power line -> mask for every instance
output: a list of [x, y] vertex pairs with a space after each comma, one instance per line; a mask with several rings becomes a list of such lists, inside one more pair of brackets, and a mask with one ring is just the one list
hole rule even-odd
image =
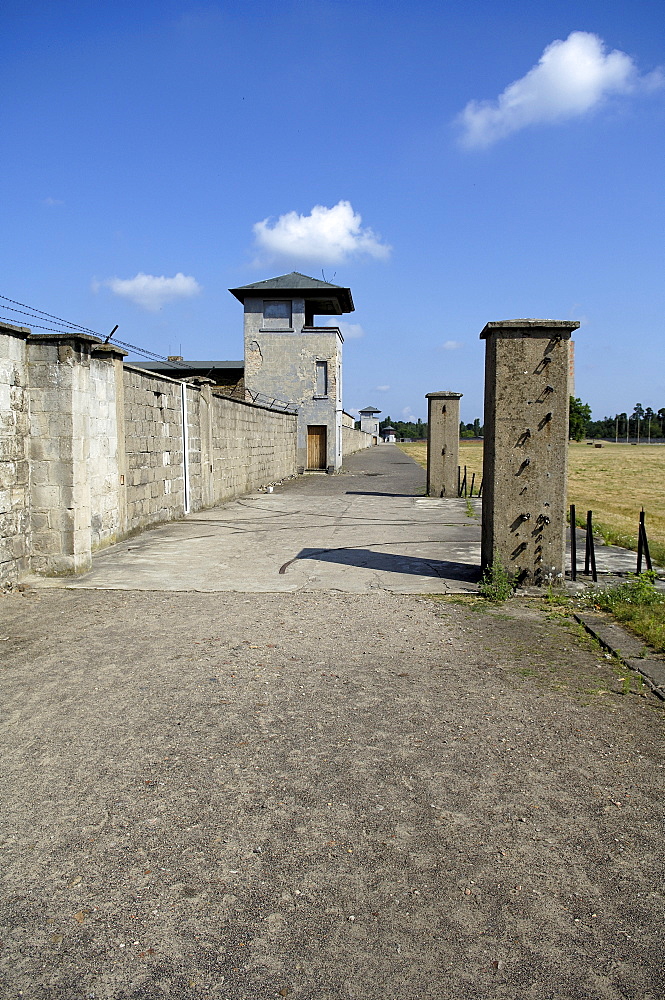
[[[0, 299], [13, 305], [4, 306], [4, 309], [24, 316], [31, 320], [44, 318], [49, 319], [58, 326], [48, 326], [30, 321], [31, 328], [58, 333], [67, 332], [78, 332], [97, 337], [102, 340], [106, 339], [99, 332], [80, 324], [68, 321], [62, 318], [0, 294]], [[174, 368], [186, 368], [193, 371], [198, 370], [185, 362], [171, 362], [169, 358], [114, 338], [112, 342], [153, 360], [157, 360]], [[0, 320], [9, 323], [14, 322], [10, 317], [2, 316]], [[111, 334], [105, 341], [110, 342]]]
[[[100, 334], [93, 330], [76, 323], [72, 323], [54, 315], [9, 298], [0, 294], [0, 299], [10, 303], [14, 306], [21, 306], [22, 308], [16, 309], [11, 306], [4, 306], [6, 310], [14, 312], [37, 319], [46, 318], [54, 322], [71, 330], [76, 329], [82, 332], [95, 336], [100, 336]], [[53, 329], [48, 327], [38, 327], [41, 329]], [[60, 332], [58, 329], [53, 332]]]
[[[12, 299], [0, 294], [0, 300], [13, 304], [2, 308], [29, 318], [31, 328], [62, 334], [68, 332], [75, 334], [80, 333], [86, 334], [144, 356], [150, 361], [157, 361], [174, 369], [185, 369], [198, 373], [199, 369], [183, 360], [173, 361], [170, 358], [115, 338], [114, 334], [118, 327], [116, 325], [111, 333], [105, 338], [98, 332], [80, 324], [70, 322], [52, 314]], [[281, 409], [290, 412], [293, 407], [292, 403], [245, 390], [250, 396], [253, 402], [259, 402], [271, 408]], [[32, 322], [32, 319], [49, 319], [58, 326], [49, 326]], [[14, 323], [12, 319], [0, 315], [0, 322]]]

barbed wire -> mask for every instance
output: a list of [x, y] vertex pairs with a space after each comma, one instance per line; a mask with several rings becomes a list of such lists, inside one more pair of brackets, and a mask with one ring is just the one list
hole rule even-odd
[[[31, 320], [30, 328], [62, 334], [66, 332], [86, 334], [144, 356], [150, 361], [157, 361], [162, 365], [166, 365], [179, 370], [185, 369], [193, 372], [200, 373], [199, 369], [183, 360], [173, 361], [168, 357], [118, 339], [114, 337], [115, 328], [106, 338], [97, 331], [79, 324], [67, 321], [62, 318], [0, 294], [0, 300], [13, 305], [1, 307], [7, 311], [14, 312]], [[261, 393], [254, 393], [247, 389], [242, 389], [243, 398], [267, 407], [273, 409], [278, 409], [288, 412], [297, 412], [297, 408], [293, 403], [269, 397]], [[49, 319], [58, 326], [48, 326], [31, 321], [42, 318]], [[14, 320], [5, 316], [0, 316], [0, 321], [14, 325]]]
[[[97, 337], [106, 342], [111, 342], [112, 333], [107, 339], [97, 331], [79, 324], [65, 320], [60, 317], [12, 299], [0, 294], [0, 300], [13, 304], [13, 306], [3, 306], [4, 310], [14, 312], [31, 320], [36, 319], [47, 318], [58, 326], [48, 326], [37, 323], [31, 322], [29, 327], [56, 333], [69, 332], [74, 333], [78, 332]], [[174, 368], [186, 368], [192, 371], [197, 371], [195, 367], [183, 361], [173, 362], [167, 357], [132, 344], [113, 338], [112, 343], [140, 354], [152, 360], [157, 360]], [[13, 323], [13, 319], [2, 316], [0, 321], [4, 322]], [[22, 308], [12, 308], [18, 306]]]
[[[76, 329], [82, 332], [95, 336], [102, 336], [97, 332], [79, 324], [68, 321], [49, 313], [30, 306], [7, 297], [0, 294], [0, 299], [6, 302], [12, 303], [13, 306], [21, 306], [21, 309], [12, 308], [12, 306], [3, 307], [8, 311], [15, 312], [36, 319], [46, 318], [54, 322], [71, 330]], [[42, 329], [51, 329], [48, 327], [38, 327]], [[57, 329], [53, 332], [60, 332]]]
[[166, 357], [120, 340], [114, 337], [108, 342], [121, 347], [124, 347], [141, 354], [151, 360], [156, 360], [163, 364], [167, 364], [176, 369], [186, 368], [192, 371], [199, 371], [194, 366], [182, 360], [173, 361]]
[[[30, 329], [38, 329], [52, 332], [63, 333], [67, 331], [44, 326], [31, 322], [30, 325]], [[11, 325], [15, 325], [15, 318], [0, 316], [0, 322], [7, 323]], [[70, 331], [73, 333], [80, 333], [83, 331]]]

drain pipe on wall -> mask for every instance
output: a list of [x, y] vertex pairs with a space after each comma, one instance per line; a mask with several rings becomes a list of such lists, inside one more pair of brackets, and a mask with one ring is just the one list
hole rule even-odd
[[189, 457], [188, 422], [187, 394], [187, 383], [181, 382], [181, 403], [183, 434], [183, 465], [184, 487], [184, 510], [185, 514], [189, 513], [190, 509]]

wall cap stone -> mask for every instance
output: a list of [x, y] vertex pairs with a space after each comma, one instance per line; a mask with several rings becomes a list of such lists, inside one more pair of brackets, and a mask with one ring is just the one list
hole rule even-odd
[[547, 333], [554, 331], [571, 333], [580, 327], [580, 321], [568, 321], [545, 319], [524, 318], [500, 321], [488, 322], [480, 333], [480, 339], [485, 339], [492, 334], [497, 334], [501, 329], [512, 330], [520, 329], [537, 330], [541, 329]]
[[0, 332], [21, 337], [29, 336], [31, 332], [30, 328], [2, 322], [0, 325]]
[[58, 343], [68, 343], [74, 341], [96, 345], [104, 344], [100, 338], [85, 333], [81, 333], [74, 331], [68, 331], [61, 333], [31, 333], [30, 337], [30, 341], [42, 341]]
[[127, 356], [128, 352], [111, 343], [104, 342], [92, 348], [92, 354], [109, 354], [121, 358]]
[[425, 398], [430, 399], [446, 398], [451, 399], [458, 399], [462, 398], [463, 394], [450, 391], [442, 390], [440, 391], [432, 392], [426, 394]]

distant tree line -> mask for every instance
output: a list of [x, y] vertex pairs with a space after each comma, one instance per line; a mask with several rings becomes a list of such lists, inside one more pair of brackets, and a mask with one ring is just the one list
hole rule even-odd
[[460, 438], [463, 439], [483, 437], [484, 432], [484, 428], [479, 419], [477, 418], [471, 423], [460, 422]]
[[570, 438], [579, 441], [586, 437], [613, 440], [634, 440], [647, 442], [651, 440], [665, 438], [665, 406], [655, 411], [649, 407], [643, 407], [641, 403], [635, 403], [632, 413], [624, 412], [606, 417], [601, 420], [592, 420], [591, 407], [580, 399], [570, 396]]
[[[636, 403], [631, 414], [624, 412], [593, 421], [591, 407], [580, 399], [571, 396], [569, 411], [569, 438], [577, 441], [587, 438], [614, 440], [633, 440], [644, 441], [665, 439], [665, 406], [655, 411], [649, 407], [643, 407], [641, 403]], [[415, 421], [394, 421], [388, 416], [378, 424], [380, 431], [391, 425], [394, 429], [397, 439], [416, 440], [426, 439], [428, 431], [428, 424], [419, 419]], [[481, 422], [477, 417], [472, 423], [460, 422], [460, 439], [479, 438], [484, 437], [484, 427]], [[356, 427], [360, 429], [360, 421], [356, 421]]]
[[410, 440], [416, 440], [426, 438], [428, 430], [428, 424], [419, 419], [415, 422], [411, 421], [393, 421], [389, 415], [384, 420], [380, 421], [379, 426], [380, 431], [389, 426], [394, 428], [397, 439], [404, 438]]
[[[413, 421], [393, 421], [389, 415], [384, 420], [380, 421], [379, 426], [380, 431], [389, 426], [395, 428], [396, 439], [419, 440], [427, 438], [428, 430], [428, 423], [421, 420]], [[472, 423], [460, 422], [460, 438], [474, 438], [483, 436], [483, 428], [480, 421], [477, 417]], [[360, 429], [360, 421], [356, 421], [355, 427]]]

